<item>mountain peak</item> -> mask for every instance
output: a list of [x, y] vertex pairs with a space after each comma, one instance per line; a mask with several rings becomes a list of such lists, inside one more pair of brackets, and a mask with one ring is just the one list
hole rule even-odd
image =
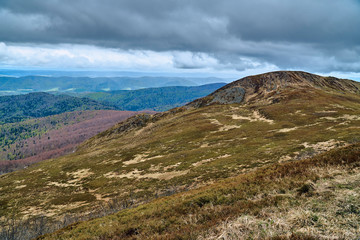
[[340, 79], [333, 77], [325, 77], [301, 71], [278, 71], [245, 77], [224, 86], [206, 97], [195, 100], [187, 105], [191, 107], [199, 107], [214, 104], [221, 104], [244, 103], [267, 99], [275, 94], [288, 89], [319, 89], [360, 94], [360, 84], [352, 80]]

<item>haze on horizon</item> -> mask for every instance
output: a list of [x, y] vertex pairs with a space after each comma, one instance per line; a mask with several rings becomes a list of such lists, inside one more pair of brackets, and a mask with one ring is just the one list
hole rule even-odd
[[227, 77], [239, 78], [246, 75], [278, 70], [302, 70], [320, 74], [360, 80], [360, 33], [357, 28], [360, 24], [360, 0], [320, 0], [316, 1], [262, 0], [250, 1], [227, 0], [223, 1], [207, 0], [188, 1], [170, 0], [164, 1], [124, 0], [120, 1], [114, 0], [0, 0], [0, 69], [78, 71], [88, 70], [104, 72], [109, 71], [152, 72], [168, 74]]

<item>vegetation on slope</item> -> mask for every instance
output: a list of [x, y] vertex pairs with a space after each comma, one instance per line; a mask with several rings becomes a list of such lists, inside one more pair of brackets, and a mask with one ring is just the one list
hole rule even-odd
[[79, 95], [104, 103], [113, 105], [120, 109], [134, 111], [145, 110], [164, 111], [181, 106], [193, 100], [207, 95], [225, 85], [224, 83], [215, 83], [199, 86], [189, 87], [181, 86], [173, 87], [151, 88], [129, 91], [131, 90], [125, 90], [84, 94]]
[[68, 112], [56, 115], [46, 117], [27, 120], [15, 123], [4, 124], [0, 126], [0, 174], [12, 171], [27, 166], [32, 163], [51, 158], [61, 156], [67, 153], [74, 151], [76, 146], [87, 139], [111, 127], [115, 124], [131, 116], [138, 114], [138, 112], [106, 110], [95, 110], [93, 111], [80, 111]]
[[107, 105], [85, 98], [78, 98], [65, 95], [60, 95], [56, 96], [51, 94], [38, 92], [40, 93], [32, 93], [24, 95], [4, 96], [0, 97], [0, 123], [7, 123], [18, 122], [26, 119], [43, 117], [77, 110], [98, 110], [102, 109], [105, 110], [116, 109], [112, 106]]
[[360, 193], [360, 143], [345, 148], [337, 149], [309, 159], [273, 165], [215, 183], [209, 186], [159, 199], [132, 209], [124, 210], [116, 214], [93, 220], [75, 224], [51, 234], [38, 238], [42, 239], [214, 239], [324, 239], [333, 238], [353, 239], [359, 235], [360, 209], [360, 204], [355, 195]]
[[[104, 204], [112, 208], [111, 212], [153, 200], [158, 197], [196, 188], [279, 162], [303, 159], [331, 149], [359, 141], [360, 115], [360, 95], [352, 91], [338, 91], [306, 85], [291, 84], [272, 91], [266, 91], [260, 88], [253, 94], [258, 100], [249, 102], [245, 93], [245, 103], [221, 104], [206, 104], [202, 107], [191, 105], [151, 116], [145, 115], [133, 117], [94, 137], [82, 145], [78, 151], [70, 155], [36, 164], [25, 170], [0, 176], [0, 200], [2, 204], [0, 214], [6, 218], [14, 215], [18, 219], [24, 218], [43, 217], [50, 223], [56, 223], [68, 216], [72, 216], [73, 221], [66, 221], [67, 224], [77, 220], [101, 216]], [[230, 96], [230, 90], [225, 92], [225, 97], [218, 96], [220, 100], [235, 99], [238, 95]], [[181, 221], [174, 217], [173, 221]]]

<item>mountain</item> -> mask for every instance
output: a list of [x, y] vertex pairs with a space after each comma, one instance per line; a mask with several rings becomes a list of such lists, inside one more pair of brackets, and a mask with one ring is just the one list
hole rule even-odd
[[[325, 91], [333, 91], [338, 92], [360, 94], [360, 86], [358, 82], [347, 80], [338, 79], [333, 77], [324, 77], [304, 72], [284, 71], [280, 71], [261, 75], [246, 77], [237, 81], [235, 81], [219, 89], [205, 98], [199, 99], [188, 105], [195, 107], [213, 104], [246, 103], [251, 103], [264, 101], [270, 103], [274, 103], [281, 100], [284, 100], [284, 97], [291, 97], [294, 94], [300, 94], [299, 90], [304, 90], [321, 89]], [[284, 92], [284, 96], [278, 95], [284, 89], [293, 91], [292, 95], [289, 91]]]
[[4, 96], [0, 97], [0, 123], [7, 123], [18, 122], [25, 119], [42, 117], [78, 110], [98, 110], [102, 109], [106, 110], [115, 109], [115, 107], [107, 105], [102, 104], [90, 99], [84, 98], [78, 98], [65, 95], [58, 95], [56, 96], [51, 94], [39, 92], [40, 93], [32, 93], [24, 95]]
[[24, 76], [18, 77], [4, 76], [0, 76], [0, 95], [10, 95], [37, 92], [65, 92], [70, 93], [105, 91], [116, 90], [133, 90], [138, 89], [171, 86], [193, 86], [213, 83], [224, 82], [224, 79], [214, 78], [167, 77], [87, 77], [75, 76], [71, 77], [63, 76]]
[[74, 111], [45, 117], [26, 120], [20, 122], [4, 124], [0, 125], [0, 174], [9, 172], [26, 167], [33, 163], [52, 158], [61, 156], [74, 151], [79, 144], [91, 137], [109, 128], [115, 124], [139, 113], [140, 112], [105, 110], [94, 110], [92, 111]]
[[151, 88], [136, 90], [121, 90], [117, 91], [101, 92], [82, 94], [79, 96], [88, 98], [107, 104], [113, 105], [120, 109], [132, 111], [146, 110], [165, 111], [175, 107], [181, 106], [193, 100], [207, 95], [225, 85], [225, 83], [214, 83], [205, 85], [190, 87], [179, 86], [173, 87]]
[[335, 238], [356, 238], [359, 225], [358, 213], [360, 204], [355, 196], [360, 193], [358, 185], [359, 174], [360, 106], [360, 83], [348, 80], [317, 76], [309, 73], [281, 71], [246, 77], [225, 86], [205, 97], [194, 101], [185, 106], [152, 115], [142, 114], [132, 117], [93, 137], [79, 146], [75, 153], [55, 159], [43, 161], [22, 170], [0, 176], [0, 215], [4, 216], [2, 237], [10, 232], [25, 239], [64, 228], [44, 236], [39, 239], [238, 239], [249, 237], [277, 239], [320, 239], [324, 236]]

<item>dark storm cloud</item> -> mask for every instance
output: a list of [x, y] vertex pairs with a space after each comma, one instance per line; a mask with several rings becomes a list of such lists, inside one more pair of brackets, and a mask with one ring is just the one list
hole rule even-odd
[[[0, 42], [11, 43], [42, 43], [57, 44], [62, 43], [95, 45], [127, 49], [137, 49], [159, 51], [186, 51], [209, 54], [218, 60], [222, 65], [242, 69], [251, 67], [252, 63], [244, 62], [244, 58], [251, 59], [256, 62], [273, 64], [281, 68], [303, 68], [315, 71], [360, 71], [360, 45], [360, 0], [304, 0], [300, 1], [282, 0], [260, 0], [252, 1], [226, 0], [222, 1], [208, 0], [187, 1], [175, 0], [63, 0], [0, 0]], [[195, 68], [203, 65], [197, 63], [193, 66], [179, 63], [178, 67]]]

